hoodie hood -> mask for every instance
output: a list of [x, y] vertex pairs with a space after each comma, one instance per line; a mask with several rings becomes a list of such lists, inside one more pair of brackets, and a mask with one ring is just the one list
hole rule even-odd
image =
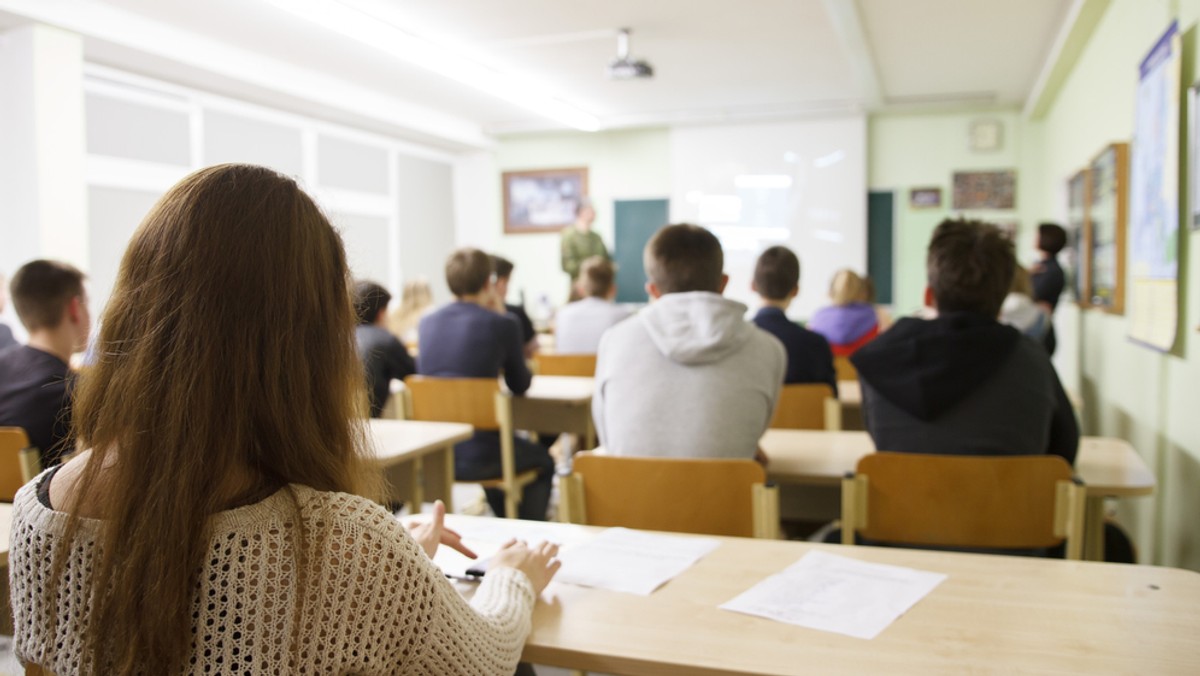
[[682, 364], [701, 364], [719, 361], [733, 352], [748, 340], [756, 328], [744, 320], [748, 306], [711, 292], [683, 292], [663, 295], [638, 314], [655, 346], [665, 357]]
[[857, 351], [851, 358], [861, 379], [891, 403], [923, 421], [933, 420], [995, 374], [1021, 339], [1021, 334], [1014, 328], [975, 313], [948, 313], [931, 320], [901, 318], [886, 332]]

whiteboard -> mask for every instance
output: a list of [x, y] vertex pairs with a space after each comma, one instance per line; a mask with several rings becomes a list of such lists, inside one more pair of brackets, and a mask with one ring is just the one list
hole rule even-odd
[[777, 243], [790, 247], [801, 260], [801, 291], [787, 313], [794, 318], [806, 318], [827, 302], [828, 283], [839, 268], [847, 267], [866, 274], [866, 120], [862, 115], [830, 119], [737, 125], [681, 127], [670, 130], [670, 159], [672, 178], [671, 221], [696, 223], [712, 230], [721, 241], [725, 254], [725, 271], [731, 278], [724, 294], [755, 309], [760, 303], [750, 287], [758, 254]]

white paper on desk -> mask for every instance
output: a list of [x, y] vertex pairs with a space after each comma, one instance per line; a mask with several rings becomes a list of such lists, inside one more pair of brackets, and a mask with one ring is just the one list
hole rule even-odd
[[506, 542], [514, 538], [524, 541], [531, 545], [546, 541], [560, 544], [560, 552], [594, 536], [578, 525], [510, 519], [489, 518], [462, 520], [448, 516], [445, 525], [459, 533], [464, 543], [478, 555], [477, 561], [470, 559], [449, 547], [440, 546], [433, 560], [446, 574], [455, 577], [466, 576], [466, 570], [480, 560], [488, 559]]
[[556, 577], [556, 581], [642, 595], [648, 595], [671, 579], [680, 574], [718, 546], [720, 541], [710, 538], [682, 537], [649, 533], [621, 528], [609, 528], [590, 540], [559, 554], [562, 566]]
[[946, 579], [947, 575], [882, 564], [869, 563], [820, 551], [812, 551], [780, 573], [766, 579], [720, 607], [727, 610], [758, 616], [790, 624], [867, 639], [873, 638]]

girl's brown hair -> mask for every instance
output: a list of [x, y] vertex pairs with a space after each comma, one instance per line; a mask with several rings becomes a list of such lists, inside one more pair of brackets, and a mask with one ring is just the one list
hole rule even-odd
[[[210, 540], [209, 516], [231, 507], [253, 501], [288, 483], [378, 497], [379, 476], [364, 453], [364, 429], [356, 420], [365, 386], [355, 352], [349, 275], [341, 239], [311, 199], [290, 179], [262, 167], [222, 164], [192, 173], [163, 196], [136, 231], [123, 258], [115, 289], [103, 315], [94, 364], [80, 381], [73, 415], [81, 447], [93, 450], [68, 506], [87, 504], [103, 516], [92, 573], [93, 594], [84, 645], [92, 673], [177, 673], [193, 642], [191, 606]], [[63, 544], [68, 548], [78, 533], [79, 519], [72, 516]], [[57, 584], [69, 584], [58, 571]]]

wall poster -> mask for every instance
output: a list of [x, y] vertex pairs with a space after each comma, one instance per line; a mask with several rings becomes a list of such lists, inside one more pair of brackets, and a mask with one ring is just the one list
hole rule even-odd
[[1178, 318], [1179, 179], [1180, 175], [1179, 136], [1181, 93], [1181, 41], [1176, 22], [1172, 24], [1140, 64], [1132, 155], [1130, 234], [1131, 272], [1131, 315], [1130, 338], [1161, 351], [1169, 351], [1175, 340]]

